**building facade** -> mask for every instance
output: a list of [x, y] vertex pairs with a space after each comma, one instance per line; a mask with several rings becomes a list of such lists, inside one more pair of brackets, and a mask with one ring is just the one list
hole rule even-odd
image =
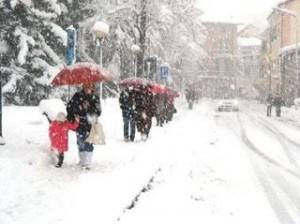
[[207, 56], [204, 59], [205, 68], [201, 72], [200, 79], [200, 83], [202, 91], [202, 96], [206, 97], [217, 98], [229, 98], [236, 97], [237, 89], [236, 81], [237, 69], [237, 54], [238, 50], [237, 35], [238, 33], [237, 24], [232, 23], [212, 22], [204, 22], [203, 24], [206, 29], [206, 40], [204, 44], [205, 51], [207, 52]]
[[258, 80], [260, 72], [259, 68], [260, 62], [260, 56], [261, 52], [262, 42], [259, 38], [248, 36], [250, 37], [238, 37], [238, 54], [239, 62], [237, 79], [238, 89], [238, 95], [243, 98], [250, 99], [256, 99], [259, 95], [259, 91], [255, 88], [255, 84], [256, 80]]
[[299, 28], [300, 10], [300, 0], [288, 0], [280, 3], [271, 13], [268, 18], [269, 27], [268, 32], [265, 38], [268, 54], [269, 71], [270, 79], [269, 77], [270, 87], [269, 92], [274, 95], [277, 94], [281, 94], [287, 106], [292, 105], [295, 98], [299, 97], [300, 92], [299, 89], [299, 50], [297, 51], [299, 39], [299, 34], [300, 26]]

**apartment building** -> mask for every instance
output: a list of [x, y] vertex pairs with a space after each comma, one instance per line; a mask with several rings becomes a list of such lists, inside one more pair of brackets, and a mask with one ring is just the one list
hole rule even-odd
[[203, 24], [206, 29], [206, 40], [204, 46], [207, 55], [204, 60], [205, 67], [200, 77], [201, 77], [202, 95], [206, 97], [219, 98], [226, 98], [235, 97], [237, 92], [236, 78], [237, 72], [237, 54], [238, 48], [237, 37], [238, 31], [237, 27], [238, 25], [234, 23], [218, 22], [204, 22]]

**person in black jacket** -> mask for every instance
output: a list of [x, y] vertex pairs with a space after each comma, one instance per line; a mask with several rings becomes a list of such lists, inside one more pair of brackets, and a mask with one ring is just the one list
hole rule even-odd
[[154, 101], [153, 94], [150, 89], [152, 88], [149, 86], [143, 86], [140, 91], [136, 94], [136, 109], [137, 113], [136, 122], [138, 131], [141, 133], [141, 137], [143, 141], [146, 141], [149, 136], [150, 131], [152, 126], [152, 119], [155, 114], [155, 105]]
[[161, 126], [161, 128], [166, 120], [167, 114], [167, 98], [166, 94], [159, 93], [155, 95], [154, 94], [153, 101], [154, 99], [155, 109], [155, 114], [156, 122], [157, 126]]
[[135, 138], [135, 128], [136, 124], [135, 123], [136, 116], [135, 105], [136, 107], [135, 98], [135, 92], [133, 89], [125, 88], [121, 93], [119, 99], [120, 109], [121, 107], [122, 112], [124, 127], [123, 125], [124, 137], [124, 141], [126, 142], [131, 141], [133, 142]]
[[94, 122], [101, 114], [101, 109], [100, 100], [98, 96], [94, 94], [95, 88], [94, 84], [89, 83], [87, 84], [83, 84], [82, 89], [74, 94], [74, 95], [67, 105], [67, 113], [68, 111], [67, 119], [73, 122], [75, 115], [78, 115], [80, 119], [79, 126], [76, 131], [77, 139], [77, 143], [79, 151], [79, 155], [80, 165], [86, 169], [90, 169], [94, 147], [93, 148], [93, 144], [86, 142], [87, 137], [88, 138], [91, 128], [93, 120]]
[[276, 116], [279, 117], [281, 116], [281, 108], [284, 104], [284, 102], [282, 98], [278, 93], [274, 98], [273, 103], [274, 107], [275, 105], [276, 111]]
[[186, 90], [186, 101], [187, 99], [189, 109], [192, 109], [193, 107], [193, 105], [196, 99], [196, 94], [194, 88], [190, 88]]
[[272, 113], [272, 108], [273, 98], [271, 94], [269, 94], [267, 98], [267, 116], [271, 117]]

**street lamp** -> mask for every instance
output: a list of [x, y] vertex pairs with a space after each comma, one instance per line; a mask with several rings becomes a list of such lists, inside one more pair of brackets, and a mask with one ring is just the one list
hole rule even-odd
[[131, 51], [134, 55], [134, 77], [138, 76], [137, 75], [136, 72], [137, 74], [137, 55], [141, 52], [141, 48], [137, 45], [135, 44], [131, 46]]
[[281, 14], [285, 14], [290, 16], [295, 17], [295, 36], [296, 40], [295, 41], [295, 48], [296, 48], [295, 52], [295, 56], [296, 64], [295, 62], [296, 70], [296, 86], [297, 90], [295, 92], [297, 98], [298, 96], [299, 86], [299, 82], [298, 65], [298, 13], [292, 10], [284, 8], [280, 8], [276, 7], [277, 8], [272, 8], [275, 10], [281, 13]]
[[[104, 22], [100, 21], [97, 21], [92, 28], [92, 31], [96, 37], [97, 42], [96, 42], [99, 49], [99, 61], [100, 67], [103, 67], [103, 55], [102, 48], [103, 42], [105, 37], [108, 36], [109, 32], [109, 25]], [[103, 97], [103, 84], [101, 81], [100, 86], [100, 99], [104, 98]]]

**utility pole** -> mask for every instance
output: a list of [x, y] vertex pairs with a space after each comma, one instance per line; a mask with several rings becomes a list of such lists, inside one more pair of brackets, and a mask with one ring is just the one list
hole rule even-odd
[[5, 143], [4, 139], [2, 135], [2, 73], [0, 70], [0, 145], [5, 145]]

